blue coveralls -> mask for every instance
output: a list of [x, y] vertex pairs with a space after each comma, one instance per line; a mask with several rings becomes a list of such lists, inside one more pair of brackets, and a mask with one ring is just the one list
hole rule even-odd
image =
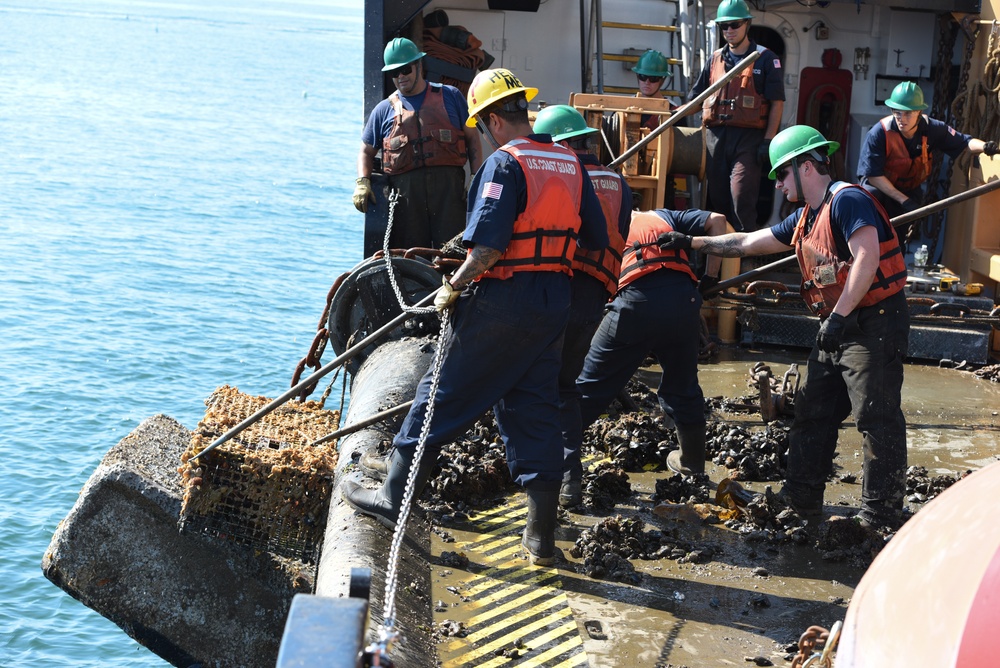
[[[619, 290], [595, 335], [577, 382], [582, 397], [580, 402], [582, 423], [584, 429], [595, 421], [624, 387], [651, 350], [663, 368], [657, 394], [662, 410], [678, 424], [695, 425], [705, 423], [703, 394], [697, 379], [701, 328], [700, 313], [702, 298], [690, 276], [665, 266], [655, 272], [640, 277]], [[661, 209], [654, 213], [671, 223], [673, 229], [691, 235], [702, 235], [710, 212], [696, 210], [676, 211]]]
[[[564, 329], [568, 321], [570, 300], [570, 275], [551, 271], [521, 271], [507, 279], [483, 278], [469, 286], [456, 302], [451, 317], [451, 335], [441, 342], [444, 355], [424, 457], [436, 456], [443, 445], [456, 440], [492, 406], [505, 447], [509, 469], [514, 481], [527, 488], [556, 490], [562, 481], [563, 453], [558, 410], [558, 382]], [[518, 162], [504, 151], [495, 151], [484, 163], [469, 188], [469, 215], [464, 239], [467, 245], [483, 244], [496, 249], [507, 248], [515, 220], [527, 204], [526, 178]], [[600, 249], [609, 244], [603, 212], [588, 178], [582, 178], [580, 242], [587, 248]], [[423, 425], [433, 372], [430, 368], [418, 385], [414, 402], [393, 442], [400, 451], [417, 446]], [[531, 135], [535, 141], [551, 141], [548, 135]]]
[[[739, 127], [723, 124], [706, 128], [706, 148], [708, 155], [706, 179], [711, 210], [724, 214], [737, 231], [751, 232], [759, 228], [757, 206], [762, 172], [766, 173], [758, 159], [758, 149], [763, 141], [766, 129]], [[785, 101], [783, 74], [780, 61], [774, 52], [765, 49], [752, 65], [754, 86], [768, 101]], [[689, 100], [695, 98], [712, 84], [711, 75], [712, 62], [710, 57], [688, 95]], [[749, 50], [742, 56], [734, 55], [727, 44], [722, 48], [727, 72], [758, 46], [750, 40]]]

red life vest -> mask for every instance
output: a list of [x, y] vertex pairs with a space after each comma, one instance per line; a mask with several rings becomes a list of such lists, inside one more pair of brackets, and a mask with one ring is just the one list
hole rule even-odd
[[840, 182], [832, 186], [828, 195], [820, 207], [811, 230], [806, 232], [808, 207], [804, 207], [794, 232], [792, 241], [803, 277], [800, 291], [811, 312], [824, 316], [832, 312], [843, 291], [853, 260], [842, 261], [838, 258], [830, 214], [833, 200], [837, 193], [846, 188], [857, 188], [866, 194], [875, 204], [885, 224], [892, 232], [892, 237], [879, 243], [879, 265], [870, 288], [857, 306], [870, 306], [902, 290], [906, 282], [907, 274], [904, 260], [897, 235], [884, 209], [867, 191], [857, 185]]
[[677, 249], [663, 250], [655, 243], [659, 235], [673, 230], [673, 225], [651, 211], [633, 214], [623, 254], [622, 268], [618, 284], [619, 291], [641, 276], [663, 269], [682, 272], [696, 282], [696, 278], [688, 263], [688, 255], [686, 251]]
[[464, 166], [467, 160], [467, 153], [464, 130], [453, 125], [444, 103], [442, 87], [428, 84], [419, 113], [404, 108], [398, 90], [388, 97], [395, 112], [394, 125], [391, 133], [383, 139], [382, 152], [383, 167], [386, 174], [398, 174], [422, 167], [441, 166]]
[[525, 209], [514, 222], [511, 240], [498, 262], [481, 276], [490, 278], [505, 279], [520, 271], [553, 271], [571, 274], [571, 264], [577, 248], [577, 239], [582, 223], [579, 213], [582, 199], [583, 171], [575, 153], [560, 144], [537, 142], [523, 137], [514, 140], [499, 149], [514, 157], [524, 172], [527, 186], [527, 201]]
[[911, 191], [917, 188], [930, 176], [932, 156], [929, 151], [927, 135], [922, 135], [921, 140], [921, 153], [915, 158], [911, 158], [900, 132], [891, 129], [893, 117], [889, 116], [881, 120], [886, 139], [886, 154], [884, 168], [884, 175], [899, 191]]
[[602, 165], [591, 165], [587, 164], [586, 168], [604, 213], [610, 242], [607, 248], [596, 251], [589, 250], [578, 247], [572, 262], [573, 272], [579, 271], [592, 276], [602, 282], [610, 295], [615, 294], [622, 261], [621, 249], [625, 246], [625, 241], [619, 230], [618, 221], [622, 203], [623, 190], [621, 176]]
[[[756, 88], [753, 75], [753, 66], [746, 68], [737, 76], [703, 102], [703, 124], [707, 127], [723, 125], [737, 127], [763, 129], [767, 127], [770, 104]], [[727, 73], [722, 49], [718, 49], [712, 55], [709, 84], [720, 80]], [[763, 54], [765, 47], [757, 45], [756, 50]]]

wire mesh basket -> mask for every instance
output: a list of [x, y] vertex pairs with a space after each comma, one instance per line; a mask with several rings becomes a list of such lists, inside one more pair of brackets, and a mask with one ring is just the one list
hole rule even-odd
[[321, 545], [337, 459], [336, 449], [329, 444], [314, 447], [309, 444], [335, 430], [339, 424], [339, 412], [324, 410], [318, 402], [290, 402], [271, 412], [230, 440], [194, 461], [188, 460], [218, 437], [268, 403], [269, 398], [250, 396], [224, 385], [206, 400], [206, 415], [196, 429], [180, 470], [186, 485], [180, 517], [180, 531], [216, 537], [252, 549], [308, 563], [316, 563]]

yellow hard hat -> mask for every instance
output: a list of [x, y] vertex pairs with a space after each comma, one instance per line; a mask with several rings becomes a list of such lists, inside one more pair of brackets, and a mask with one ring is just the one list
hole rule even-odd
[[469, 117], [466, 123], [467, 127], [475, 127], [476, 123], [475, 116], [489, 105], [523, 91], [528, 102], [536, 96], [538, 89], [524, 86], [520, 81], [510, 70], [503, 68], [496, 68], [482, 71], [476, 75], [470, 85], [467, 96]]

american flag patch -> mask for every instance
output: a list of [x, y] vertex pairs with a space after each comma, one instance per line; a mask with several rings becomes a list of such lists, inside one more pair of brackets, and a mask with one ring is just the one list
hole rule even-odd
[[774, 68], [779, 69], [781, 68], [781, 63], [779, 59], [775, 59], [774, 58], [773, 63]]
[[492, 181], [484, 183], [482, 193], [482, 197], [484, 198], [500, 199], [501, 194], [503, 189], [503, 185]]

